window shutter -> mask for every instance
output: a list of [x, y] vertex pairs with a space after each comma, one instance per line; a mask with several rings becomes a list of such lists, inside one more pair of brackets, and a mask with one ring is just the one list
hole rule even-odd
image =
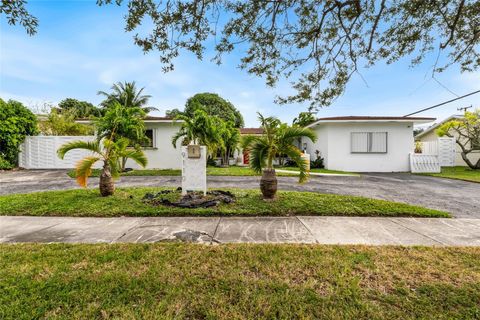
[[387, 153], [387, 132], [351, 132], [351, 153]]

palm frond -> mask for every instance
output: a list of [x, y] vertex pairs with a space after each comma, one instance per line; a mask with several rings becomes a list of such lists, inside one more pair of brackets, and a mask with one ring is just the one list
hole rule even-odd
[[87, 185], [87, 180], [91, 173], [93, 164], [99, 160], [101, 158], [92, 156], [88, 156], [81, 160], [76, 164], [76, 180], [77, 182], [80, 186], [85, 188]]
[[119, 139], [115, 142], [117, 150], [125, 150], [128, 146], [130, 144], [130, 140], [127, 138], [123, 137]]
[[240, 146], [242, 149], [248, 151], [249, 149], [252, 145], [258, 138], [258, 137], [252, 135], [249, 135], [241, 137]]
[[250, 166], [256, 173], [261, 173], [263, 168], [265, 168], [267, 159], [269, 152], [270, 147], [267, 140], [262, 138], [258, 138], [251, 146], [249, 150], [249, 160]]
[[283, 150], [286, 155], [292, 160], [296, 163], [299, 168], [299, 183], [301, 183], [305, 182], [308, 178], [307, 164], [305, 160], [302, 157], [302, 153], [299, 149], [292, 145], [290, 145]]
[[65, 154], [71, 150], [76, 149], [83, 149], [88, 150], [94, 152], [98, 154], [101, 154], [100, 145], [98, 141], [73, 141], [63, 145], [57, 150], [57, 154], [59, 158], [64, 159]]
[[281, 135], [279, 138], [285, 141], [292, 140], [296, 138], [306, 137], [310, 139], [312, 142], [316, 142], [317, 137], [314, 131], [308, 128], [296, 127], [288, 127], [283, 130], [282, 131]]
[[122, 155], [126, 158], [128, 158], [133, 160], [137, 163], [143, 167], [146, 167], [148, 163], [148, 160], [146, 156], [142, 150], [129, 150]]
[[183, 130], [182, 130], [180, 130], [174, 134], [171, 141], [174, 148], [177, 148], [177, 141], [181, 138], [187, 135], [186, 134]]
[[154, 111], [159, 111], [159, 109], [155, 107], [143, 107], [142, 110], [143, 110], [147, 113]]
[[120, 176], [120, 171], [121, 171], [118, 157], [113, 157], [108, 160], [108, 163], [110, 167], [110, 171], [112, 178], [116, 179], [117, 178]]

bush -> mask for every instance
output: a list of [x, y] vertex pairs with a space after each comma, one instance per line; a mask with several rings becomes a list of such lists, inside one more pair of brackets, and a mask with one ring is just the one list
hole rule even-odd
[[6, 102], [0, 98], [0, 156], [10, 164], [13, 165], [17, 163], [18, 154], [20, 145], [24, 140], [26, 136], [37, 135], [37, 120], [34, 114], [20, 102], [12, 100]]
[[313, 169], [320, 169], [324, 168], [324, 158], [320, 157], [311, 162], [310, 167]]
[[297, 167], [297, 163], [294, 161], [290, 159], [287, 159], [284, 164], [285, 167]]
[[316, 157], [316, 159], [312, 161], [311, 160], [310, 167], [313, 169], [322, 169], [325, 167], [324, 164], [324, 158], [320, 156], [320, 151], [318, 150], [315, 151]]
[[217, 163], [215, 159], [209, 156], [207, 159], [207, 166], [217, 167]]
[[9, 170], [13, 168], [14, 166], [6, 160], [1, 156], [0, 157], [0, 170]]
[[94, 129], [92, 126], [78, 123], [75, 122], [75, 110], [66, 110], [60, 113], [57, 109], [53, 109], [48, 116], [47, 119], [39, 122], [39, 128], [43, 135], [52, 136], [79, 136], [94, 135]]

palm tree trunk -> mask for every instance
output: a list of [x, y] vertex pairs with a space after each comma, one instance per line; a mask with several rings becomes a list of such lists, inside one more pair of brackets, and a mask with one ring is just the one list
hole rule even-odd
[[126, 165], [128, 158], [124, 157], [122, 157], [121, 160], [121, 171], [124, 172], [125, 170]]
[[111, 173], [111, 169], [109, 164], [108, 163], [104, 163], [103, 169], [101, 174], [100, 176], [100, 180], [99, 184], [100, 194], [103, 196], [109, 196], [114, 194], [115, 188], [113, 180]]
[[271, 168], [268, 168], [264, 170], [263, 171], [262, 177], [260, 183], [260, 187], [264, 200], [270, 200], [274, 199], [277, 191], [277, 179], [275, 169]]

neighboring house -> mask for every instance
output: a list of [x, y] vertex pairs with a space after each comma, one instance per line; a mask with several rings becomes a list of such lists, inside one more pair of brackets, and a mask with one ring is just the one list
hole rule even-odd
[[[307, 126], [315, 131], [318, 137], [317, 142], [313, 143], [308, 139], [304, 139], [299, 143], [299, 147], [309, 153], [313, 161], [316, 156], [315, 151], [319, 150], [327, 169], [356, 172], [410, 172], [409, 155], [414, 150], [413, 125], [433, 122], [435, 118], [413, 117], [381, 117], [353, 116], [344, 117], [321, 118]], [[147, 168], [170, 169], [181, 169], [181, 150], [179, 141], [176, 148], [172, 147], [171, 138], [180, 129], [181, 123], [167, 117], [146, 116], [145, 120], [146, 134], [150, 139], [150, 143], [144, 147], [148, 160]], [[72, 168], [77, 161], [87, 155], [79, 150], [73, 152], [64, 160], [60, 160], [56, 155], [56, 151], [60, 145], [73, 139], [95, 139], [91, 136], [79, 137], [55, 137], [29, 137], [22, 158], [25, 168], [39, 169], [58, 168]], [[238, 149], [234, 154], [231, 164], [248, 165], [248, 154]], [[241, 128], [241, 135], [261, 135], [264, 131], [260, 128]], [[128, 162], [127, 167], [138, 168], [136, 164]], [[91, 120], [78, 120], [79, 123], [89, 123]], [[45, 161], [38, 161], [39, 158], [45, 158]]]
[[[439, 137], [438, 136], [435, 131], [442, 125], [447, 122], [451, 120], [457, 119], [461, 119], [464, 117], [461, 115], [453, 115], [442, 121], [431, 126], [422, 132], [415, 136], [415, 141], [426, 142], [437, 141]], [[455, 164], [457, 166], [467, 166], [461, 155], [462, 150], [456, 143], [456, 147]], [[474, 163], [480, 159], [480, 150], [476, 150], [471, 152], [468, 156]], [[453, 138], [458, 138], [455, 134]]]
[[[175, 121], [171, 118], [167, 117], [146, 116], [144, 120], [146, 131], [146, 136], [149, 138], [150, 142], [144, 146], [144, 152], [148, 159], [148, 163], [147, 168], [164, 169], [181, 169], [181, 138], [177, 143], [177, 148], [174, 148], [171, 141], [174, 134], [180, 129], [181, 123], [180, 121]], [[137, 164], [130, 160], [127, 163], [127, 167], [134, 168], [140, 168]], [[78, 120], [79, 123], [89, 123], [91, 120]]]
[[327, 169], [354, 172], [410, 172], [409, 154], [413, 152], [414, 146], [413, 130], [414, 124], [420, 124], [432, 122], [436, 118], [416, 117], [392, 117], [370, 116], [346, 116], [344, 117], [337, 117], [321, 118], [307, 126], [315, 131], [317, 135], [317, 140], [314, 144], [307, 138], [302, 139], [302, 148], [310, 155], [312, 160], [316, 157], [315, 151], [320, 150], [320, 156], [324, 158], [324, 164]]

